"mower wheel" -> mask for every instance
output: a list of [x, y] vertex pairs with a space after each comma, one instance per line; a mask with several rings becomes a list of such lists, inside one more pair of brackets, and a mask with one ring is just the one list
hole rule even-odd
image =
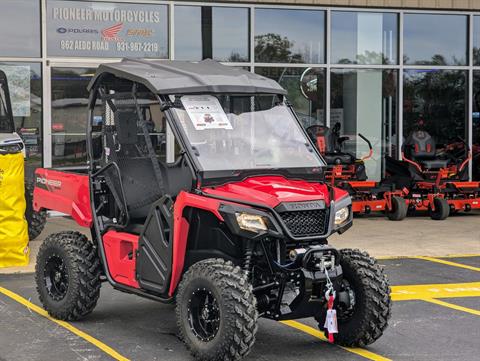
[[443, 220], [447, 218], [449, 216], [450, 212], [450, 208], [448, 202], [443, 198], [434, 198], [434, 204], [435, 210], [430, 209], [429, 212], [431, 219], [436, 220]]
[[[350, 302], [348, 307], [337, 306], [338, 334], [334, 334], [334, 343], [349, 347], [363, 347], [372, 343], [380, 338], [387, 326], [391, 313], [391, 307], [390, 288], [388, 280], [380, 265], [365, 252], [359, 250], [343, 249], [340, 253], [340, 262], [343, 272], [343, 288], [349, 294]], [[317, 319], [320, 329], [324, 330], [326, 310]]]
[[176, 299], [176, 315], [180, 336], [196, 360], [227, 361], [239, 360], [248, 354], [255, 341], [258, 315], [255, 298], [252, 287], [247, 280], [243, 271], [238, 267], [229, 262], [222, 259], [206, 259], [191, 266], [185, 274], [178, 288]]
[[37, 212], [33, 209], [33, 194], [34, 186], [30, 183], [26, 183], [25, 188], [25, 195], [26, 205], [25, 216], [28, 226], [28, 233], [30, 241], [34, 240], [43, 230], [45, 226], [47, 219], [47, 212], [44, 210]]
[[36, 266], [35, 276], [39, 298], [45, 309], [50, 315], [58, 319], [71, 321], [80, 319], [92, 312], [99, 298], [101, 283], [100, 279], [101, 271], [101, 266], [96, 247], [86, 236], [78, 232], [67, 231], [52, 234], [46, 238], [39, 250]]
[[392, 209], [388, 210], [386, 213], [389, 220], [395, 221], [399, 221], [404, 219], [407, 215], [408, 207], [406, 203], [404, 198], [396, 196], [393, 196], [391, 200], [392, 205]]

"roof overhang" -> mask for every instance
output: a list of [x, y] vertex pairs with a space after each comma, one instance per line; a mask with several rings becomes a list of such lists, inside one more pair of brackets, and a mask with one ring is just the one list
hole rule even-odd
[[167, 95], [174, 94], [210, 94], [214, 93], [245, 94], [271, 94], [286, 95], [286, 91], [274, 80], [234, 67], [223, 65], [210, 59], [197, 62], [158, 60], [123, 59], [122, 62], [101, 64], [88, 86], [88, 91], [92, 89], [97, 80], [107, 74], [111, 74], [116, 77], [125, 79], [142, 84], [155, 93]]

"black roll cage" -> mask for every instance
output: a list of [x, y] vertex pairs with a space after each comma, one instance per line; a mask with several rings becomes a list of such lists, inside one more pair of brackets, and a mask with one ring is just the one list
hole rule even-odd
[[[192, 173], [193, 180], [192, 189], [198, 188], [201, 186], [212, 186], [239, 181], [252, 176], [260, 176], [280, 175], [293, 179], [313, 181], [324, 180], [324, 171], [322, 166], [317, 168], [293, 168], [259, 169], [215, 171], [205, 171], [202, 167], [194, 153], [192, 147], [188, 145], [187, 137], [184, 132], [177, 117], [171, 109], [174, 107], [168, 95], [159, 94], [147, 88], [155, 97], [159, 103], [160, 109], [164, 112], [167, 122], [171, 129], [181, 149], [181, 157], [185, 156]], [[89, 101], [89, 113], [87, 125], [87, 149], [91, 172], [95, 173], [93, 158], [93, 148], [91, 143], [93, 114], [98, 92], [104, 78], [107, 73], [103, 73], [92, 88]], [[270, 95], [278, 95], [286, 106], [297, 123], [308, 141], [311, 149], [325, 165], [326, 163], [319, 151], [302, 125], [292, 106], [285, 98], [283, 94], [267, 94]], [[236, 93], [233, 95], [262, 95], [259, 93], [254, 94], [246, 93]], [[128, 79], [123, 79], [134, 84], [140, 84]], [[195, 95], [201, 95], [206, 94], [211, 95], [211, 93], [195, 93]]]

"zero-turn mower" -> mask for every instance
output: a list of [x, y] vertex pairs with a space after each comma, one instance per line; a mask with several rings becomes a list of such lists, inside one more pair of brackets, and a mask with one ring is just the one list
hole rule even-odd
[[349, 136], [340, 136], [340, 123], [336, 123], [332, 129], [328, 127], [319, 125], [314, 125], [307, 128], [307, 132], [319, 150], [327, 164], [325, 175], [326, 180], [332, 185], [348, 191], [352, 199], [352, 212], [359, 214], [369, 214], [372, 212], [384, 212], [390, 220], [401, 220], [405, 218], [407, 214], [407, 206], [404, 199], [404, 190], [400, 190], [396, 188], [396, 184], [390, 179], [379, 182], [368, 180], [366, 172], [365, 162], [373, 156], [373, 148], [371, 142], [361, 134], [357, 135], [368, 144], [369, 149], [369, 153], [365, 156], [359, 159], [353, 154], [344, 150], [344, 142], [349, 140]]
[[447, 218], [449, 214], [464, 211], [468, 212], [473, 209], [480, 209], [480, 181], [468, 181], [468, 164], [472, 158], [472, 154], [467, 144], [461, 140], [464, 146], [462, 152], [463, 156], [450, 153], [448, 147], [441, 153], [437, 151], [435, 139], [425, 130], [415, 130], [410, 133], [402, 146], [402, 154], [403, 162], [391, 161], [389, 172], [397, 176], [403, 176], [408, 184], [404, 185], [409, 188], [407, 203], [410, 212], [421, 211], [428, 211], [432, 219], [441, 220]]

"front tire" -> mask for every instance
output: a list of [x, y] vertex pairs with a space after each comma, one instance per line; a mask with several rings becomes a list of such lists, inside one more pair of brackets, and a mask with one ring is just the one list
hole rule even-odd
[[391, 209], [387, 211], [387, 216], [389, 220], [395, 221], [399, 221], [404, 219], [407, 215], [408, 208], [407, 206], [404, 198], [396, 196], [393, 196], [391, 200], [392, 205], [392, 209]]
[[239, 360], [248, 354], [255, 341], [258, 315], [255, 298], [252, 287], [246, 279], [242, 270], [231, 263], [221, 259], [208, 259], [192, 265], [184, 276], [178, 288], [176, 299], [176, 315], [180, 336], [194, 357], [199, 360], [228, 361]]
[[449, 216], [450, 212], [450, 208], [448, 203], [446, 199], [436, 197], [438, 198], [434, 198], [434, 203], [435, 211], [431, 210], [430, 208], [429, 212], [431, 219], [436, 220], [443, 220], [447, 218]]
[[[343, 310], [337, 306], [338, 334], [334, 334], [334, 343], [349, 347], [363, 347], [372, 343], [381, 337], [388, 324], [391, 313], [390, 287], [387, 278], [379, 264], [365, 252], [357, 250], [344, 249], [340, 251], [340, 262], [343, 271], [344, 283], [349, 289], [349, 294], [353, 296], [354, 300], [348, 310]], [[320, 329], [324, 330], [325, 310], [318, 319]]]
[[37, 258], [35, 276], [39, 298], [45, 309], [50, 315], [58, 319], [72, 321], [81, 319], [93, 311], [99, 297], [101, 284], [100, 278], [101, 267], [96, 248], [84, 235], [78, 232], [65, 231], [52, 234], [47, 237], [40, 248]]

